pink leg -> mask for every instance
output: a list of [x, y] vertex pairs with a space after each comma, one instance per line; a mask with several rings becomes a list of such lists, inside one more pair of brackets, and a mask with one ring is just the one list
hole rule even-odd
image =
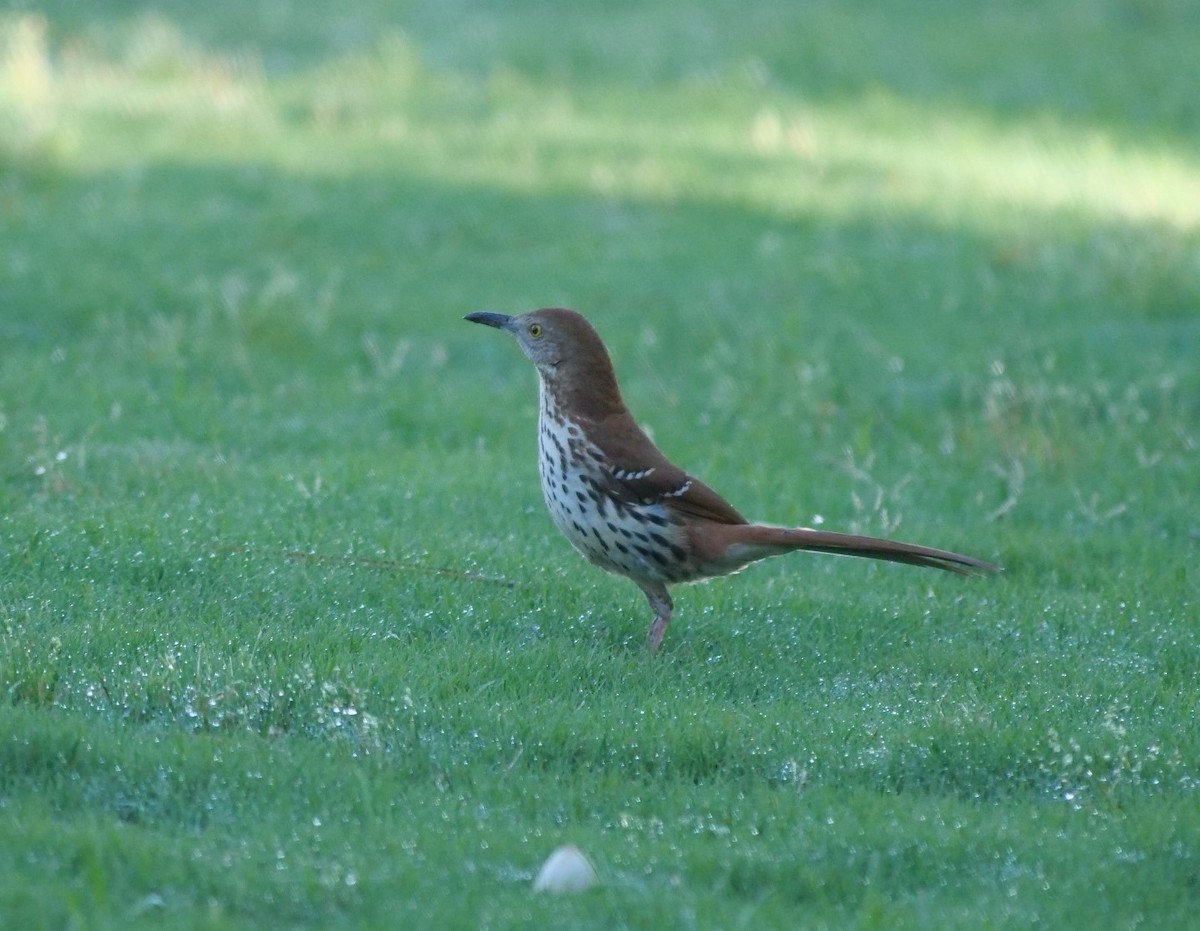
[[650, 628], [647, 639], [648, 648], [652, 654], [657, 652], [670, 621], [673, 610], [673, 604], [665, 585], [659, 582], [639, 582], [638, 584], [646, 596], [648, 601], [656, 616]]

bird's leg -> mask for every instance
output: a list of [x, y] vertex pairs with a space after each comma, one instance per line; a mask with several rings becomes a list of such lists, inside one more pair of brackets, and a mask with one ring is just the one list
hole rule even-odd
[[656, 616], [650, 628], [647, 639], [647, 643], [651, 653], [657, 652], [670, 621], [673, 610], [673, 603], [665, 585], [660, 582], [639, 581], [635, 580], [645, 595]]

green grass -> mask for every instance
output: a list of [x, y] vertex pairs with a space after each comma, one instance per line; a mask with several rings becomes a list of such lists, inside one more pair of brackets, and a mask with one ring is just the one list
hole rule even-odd
[[[161, 4], [48, 2], [0, 11], [0, 926], [10, 927], [1186, 927], [1200, 914], [1200, 632], [1196, 627], [1200, 468], [1200, 107], [1192, 78], [1200, 17], [1186, 0], [1007, 3], [610, 4], [574, 9], [539, 3]], [[534, 467], [535, 377], [507, 339], [460, 321], [469, 310], [518, 311], [549, 303], [583, 309], [610, 343], [628, 400], [665, 450], [756, 518], [894, 535], [1000, 561], [1004, 575], [972, 580], [820, 557], [777, 560], [705, 586], [677, 590], [677, 617], [657, 658], [642, 648], [650, 617], [635, 587], [589, 568], [558, 538], [541, 505]], [[550, 850], [570, 841], [594, 859], [602, 886], [577, 898], [533, 896], [529, 884]]]

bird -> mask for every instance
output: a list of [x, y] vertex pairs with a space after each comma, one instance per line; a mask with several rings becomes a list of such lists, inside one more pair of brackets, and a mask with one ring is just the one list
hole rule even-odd
[[553, 306], [515, 315], [483, 311], [466, 314], [465, 320], [508, 332], [535, 367], [539, 377], [538, 460], [542, 494], [553, 521], [577, 551], [599, 568], [629, 579], [641, 589], [655, 615], [646, 639], [650, 654], [658, 651], [675, 609], [668, 587], [734, 573], [758, 560], [798, 550], [869, 558], [974, 575], [996, 572], [1000, 567], [983, 560], [931, 547], [854, 534], [752, 523], [704, 482], [670, 462], [635, 421], [622, 398], [611, 357], [598, 333], [581, 313]]

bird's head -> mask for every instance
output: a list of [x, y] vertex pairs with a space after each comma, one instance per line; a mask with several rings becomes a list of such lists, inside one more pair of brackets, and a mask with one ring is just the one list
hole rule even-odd
[[[513, 336], [524, 353], [537, 369], [544, 385], [563, 401], [608, 404], [613, 403], [623, 408], [608, 352], [596, 331], [580, 313], [560, 308], [545, 308], [519, 315], [485, 312], [467, 314], [466, 320], [504, 330]], [[582, 391], [596, 398], [577, 398]]]

